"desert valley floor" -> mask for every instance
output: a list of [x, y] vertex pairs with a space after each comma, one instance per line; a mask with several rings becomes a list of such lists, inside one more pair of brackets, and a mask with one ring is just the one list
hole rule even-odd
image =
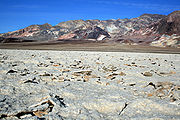
[[0, 49], [11, 49], [36, 50], [46, 50], [65, 51], [90, 51], [109, 52], [132, 52], [149, 53], [163, 53], [168, 54], [166, 53], [173, 54], [180, 54], [180, 50], [179, 48], [169, 47], [157, 47], [145, 45], [131, 45], [116, 43], [108, 43], [90, 42], [75, 41], [72, 41], [68, 42], [57, 42], [53, 43], [43, 42], [36, 43], [36, 42], [12, 43], [0, 43]]
[[0, 119], [17, 120], [15, 119], [36, 120], [42, 120], [46, 119], [53, 120], [65, 119], [72, 120], [135, 120], [179, 120], [180, 118], [180, 54], [141, 53], [119, 52], [110, 52], [66, 51], [31, 50], [0, 49]]

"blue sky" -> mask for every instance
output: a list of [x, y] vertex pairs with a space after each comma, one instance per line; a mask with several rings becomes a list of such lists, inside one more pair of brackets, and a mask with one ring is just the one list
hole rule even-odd
[[88, 0], [90, 1], [84, 0], [0, 0], [0, 33], [17, 30], [28, 26], [34, 24], [38, 24], [51, 23], [49, 24], [55, 25], [62, 21], [82, 19], [84, 20], [91, 19], [97, 19], [104, 20], [109, 19], [128, 18], [132, 18], [137, 17], [144, 13], [161, 14], [167, 15], [168, 14], [175, 10], [180, 10], [180, 0]]

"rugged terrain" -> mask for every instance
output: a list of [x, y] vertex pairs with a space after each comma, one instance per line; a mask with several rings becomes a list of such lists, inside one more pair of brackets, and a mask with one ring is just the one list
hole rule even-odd
[[52, 120], [68, 119], [97, 120], [133, 120], [131, 119], [140, 120], [152, 119], [169, 120], [179, 120], [180, 116], [180, 85], [179, 81], [180, 75], [180, 54], [129, 53], [123, 52], [99, 52], [65, 51], [14, 50], [1, 50], [0, 51], [0, 119], [14, 120], [18, 119], [31, 120], [47, 119]]
[[166, 16], [165, 15], [151, 14], [144, 14], [139, 17], [130, 19], [105, 20], [72, 20], [60, 23], [54, 26], [47, 23], [42, 25], [32, 25], [23, 29], [11, 32], [0, 34], [0, 41], [4, 43], [11, 42], [51, 42], [57, 42], [65, 40], [83, 40], [82, 42], [87, 40], [96, 41], [101, 41], [110, 43], [113, 42], [129, 44], [139, 44], [156, 46], [161, 47], [179, 47], [180, 35], [180, 11], [175, 11], [170, 14]]

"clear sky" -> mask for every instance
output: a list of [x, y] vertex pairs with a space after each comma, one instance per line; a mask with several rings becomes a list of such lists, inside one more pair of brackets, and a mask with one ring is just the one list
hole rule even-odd
[[7, 31], [12, 31], [26, 27], [33, 24], [40, 24], [49, 23], [55, 25], [62, 21], [82, 19], [84, 20], [91, 19], [97, 19], [104, 20], [109, 19], [128, 18], [132, 18], [137, 17], [144, 13], [161, 14], [167, 15], [168, 14], [175, 10], [180, 10], [180, 0], [0, 0], [0, 33], [9, 32]]

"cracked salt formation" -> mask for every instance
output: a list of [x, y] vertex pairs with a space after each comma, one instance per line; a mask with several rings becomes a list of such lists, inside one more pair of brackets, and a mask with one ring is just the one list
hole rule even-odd
[[164, 54], [142, 53], [109, 52], [94, 52], [60, 51], [44, 51], [22, 50], [0, 50], [0, 119], [14, 120], [19, 119], [35, 120], [42, 119], [51, 119], [55, 120], [64, 119], [110, 119], [157, 119], [172, 120], [170, 119], [178, 120], [180, 115], [180, 86], [179, 82], [180, 74], [180, 54]]

